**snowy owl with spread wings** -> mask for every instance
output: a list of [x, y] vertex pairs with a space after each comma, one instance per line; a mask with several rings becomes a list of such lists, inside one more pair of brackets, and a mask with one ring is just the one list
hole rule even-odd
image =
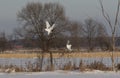
[[48, 21], [46, 21], [46, 25], [45, 32], [46, 30], [49, 36], [50, 34], [55, 26], [55, 25], [54, 23], [51, 27]]

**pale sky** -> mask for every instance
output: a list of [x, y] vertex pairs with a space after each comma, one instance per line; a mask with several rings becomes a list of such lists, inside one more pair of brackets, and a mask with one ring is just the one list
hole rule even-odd
[[[99, 2], [98, 0], [0, 0], [0, 32], [3, 31], [8, 32], [6, 33], [11, 33], [14, 27], [20, 26], [19, 22], [18, 24], [16, 13], [24, 7], [27, 3], [32, 1], [33, 3], [33, 1], [36, 2], [46, 3], [51, 2], [57, 2], [63, 5], [65, 9], [66, 15], [68, 17], [72, 20], [81, 21], [85, 20], [84, 19], [89, 17], [89, 16], [95, 19], [100, 20], [102, 19], [103, 21], [103, 18], [101, 14]], [[113, 16], [114, 12], [116, 9], [117, 4], [117, 0], [103, 0], [103, 4], [110, 15]]]

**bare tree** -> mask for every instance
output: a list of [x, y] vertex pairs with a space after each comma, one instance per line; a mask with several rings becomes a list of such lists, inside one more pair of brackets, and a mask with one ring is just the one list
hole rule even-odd
[[95, 47], [96, 48], [99, 47], [97, 48], [101, 47], [103, 50], [103, 48], [107, 50], [108, 48], [109, 50], [109, 41], [107, 35], [109, 34], [107, 34], [105, 26], [100, 22], [95, 20], [91, 18], [89, 18], [85, 20], [85, 24], [82, 26], [83, 34], [83, 38], [84, 36], [87, 42], [85, 43], [89, 44], [85, 46], [88, 46], [88, 51], [93, 51]]
[[73, 47], [74, 48], [79, 50], [80, 46], [80, 38], [83, 33], [82, 32], [82, 23], [79, 23], [75, 21], [70, 21], [69, 24], [70, 24], [68, 28], [67, 29], [70, 34], [70, 38], [69, 38]]
[[0, 34], [0, 52], [2, 53], [3, 52], [7, 49], [6, 44], [7, 46], [7, 40], [5, 36], [5, 34], [6, 33], [2, 32]]
[[88, 45], [88, 51], [92, 51], [94, 49], [95, 43], [95, 39], [97, 32], [97, 25], [96, 21], [90, 18], [85, 20], [85, 25], [83, 26], [84, 34], [85, 38], [86, 37]]
[[106, 11], [103, 5], [102, 0], [99, 0], [100, 5], [102, 10], [101, 9], [102, 14], [109, 26], [111, 30], [111, 35], [112, 37], [111, 41], [112, 39], [112, 53], [111, 57], [112, 63], [112, 70], [115, 70], [114, 57], [113, 52], [114, 54], [115, 48], [115, 37], [118, 24], [119, 10], [120, 5], [120, 1], [118, 0], [117, 9], [115, 14], [114, 25], [112, 22], [109, 15]]
[[98, 25], [97, 30], [97, 40], [96, 38], [97, 41], [95, 42], [99, 44], [97, 44], [101, 49], [101, 50], [105, 51], [106, 50], [110, 50], [111, 48], [111, 46], [110, 39], [109, 39], [107, 31], [104, 25], [105, 24], [100, 23], [102, 22], [97, 22]]
[[[64, 30], [65, 22], [66, 19], [64, 10], [63, 6], [57, 3], [45, 3], [44, 5], [38, 2], [39, 3], [37, 3], [31, 2], [33, 3], [29, 3], [24, 7], [23, 7], [21, 11], [18, 12], [17, 17], [18, 15], [18, 20], [22, 22], [21, 23], [24, 25], [24, 29], [28, 32], [26, 33], [30, 33], [37, 37], [39, 41], [39, 44], [42, 46], [40, 46], [42, 50], [42, 56], [44, 52], [48, 52], [50, 53], [51, 63], [51, 67], [53, 67], [53, 60], [52, 53], [53, 52], [49, 51], [50, 45], [53, 41], [53, 39], [57, 37], [57, 34], [61, 33]], [[46, 20], [49, 21], [49, 22], [51, 25], [55, 23], [55, 28], [49, 36], [47, 36], [47, 35], [44, 29], [45, 29], [45, 25], [46, 27], [45, 22]]]

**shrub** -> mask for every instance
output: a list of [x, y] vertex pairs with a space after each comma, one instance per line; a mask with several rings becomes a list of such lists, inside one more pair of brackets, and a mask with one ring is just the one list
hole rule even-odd
[[119, 69], [120, 71], [120, 63], [118, 63], [116, 67], [118, 71]]
[[69, 62], [63, 66], [63, 70], [71, 70], [72, 68], [72, 64], [69, 60]]
[[87, 65], [88, 68], [98, 70], [109, 70], [111, 69], [104, 64], [102, 63], [104, 62], [99, 61], [95, 61], [89, 65]]
[[80, 70], [81, 71], [85, 71], [86, 67], [86, 66], [81, 59], [79, 66]]

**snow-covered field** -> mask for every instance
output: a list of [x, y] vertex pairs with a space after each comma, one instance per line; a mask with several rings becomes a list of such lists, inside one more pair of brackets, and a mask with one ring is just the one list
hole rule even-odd
[[[8, 73], [2, 73], [1, 71], [0, 76], [0, 78], [120, 78], [120, 71], [118, 72], [106, 71], [108, 72], [96, 70], [92, 71], [81, 72], [79, 71], [69, 71], [55, 70], [57, 71], [47, 72], [24, 72]], [[79, 65], [80, 60], [83, 60], [84, 63], [88, 63], [88, 64], [95, 61], [101, 61], [101, 59], [104, 64], [109, 66], [110, 64], [111, 66], [111, 59], [109, 58], [60, 58], [60, 59], [58, 58], [56, 59], [54, 59], [54, 63], [56, 66], [56, 68], [58, 64], [59, 65], [62, 63], [63, 64], [67, 62], [67, 61], [71, 61], [72, 62], [77, 64], [75, 65]], [[35, 62], [37, 58], [31, 58], [27, 59], [23, 58], [25, 59], [21, 58], [22, 59], [18, 58], [10, 58], [12, 59], [8, 58], [10, 59], [6, 58], [0, 58], [0, 65], [8, 65], [12, 64], [14, 65], [21, 66], [21, 64], [24, 68], [26, 62], [31, 61], [33, 63]], [[115, 61], [115, 63], [120, 63], [120, 58], [116, 58]], [[45, 63], [44, 65], [46, 65], [47, 59], [44, 59]]]
[[70, 71], [65, 71], [57, 70], [59, 71], [45, 72], [38, 72], [34, 73], [36, 72], [26, 73], [0, 73], [0, 78], [120, 78], [120, 72], [108, 72], [96, 70], [94, 71], [84, 72]]
[[[58, 66], [69, 62], [70, 61], [71, 61], [73, 65], [74, 63], [78, 66], [79, 66], [81, 59], [85, 64], [89, 64], [95, 61], [102, 61], [105, 65], [110, 66], [112, 65], [111, 60], [111, 58], [106, 58], [108, 57], [104, 58], [55, 58], [53, 61], [55, 66], [58, 67]], [[37, 58], [0, 58], [0, 65], [9, 65], [13, 64], [11, 65], [22, 66], [23, 67], [27, 65], [25, 64], [29, 62], [33, 63], [37, 61]], [[49, 59], [48, 58], [44, 58], [44, 66], [47, 65], [48, 65], [48, 61]], [[116, 64], [120, 63], [120, 57], [116, 58], [114, 59], [116, 60], [114, 60]]]

